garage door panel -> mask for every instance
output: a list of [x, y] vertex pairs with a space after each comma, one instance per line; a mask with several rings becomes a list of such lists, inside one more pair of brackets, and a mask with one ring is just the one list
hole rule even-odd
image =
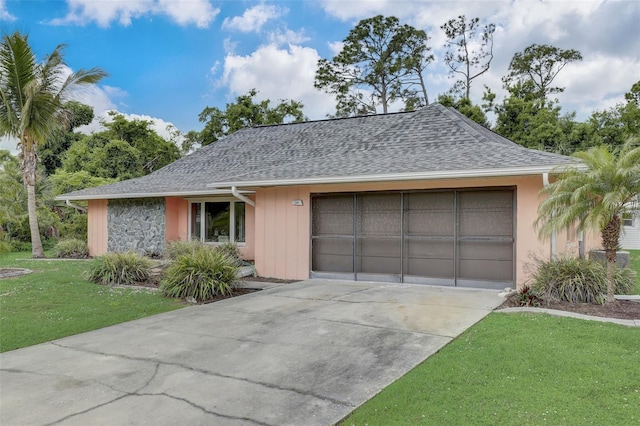
[[411, 236], [420, 235], [440, 236], [453, 235], [454, 231], [454, 223], [452, 215], [453, 211], [440, 211], [436, 212], [430, 211], [423, 211], [415, 210], [405, 213], [406, 229], [407, 235]]
[[462, 191], [458, 192], [459, 196], [459, 208], [463, 210], [474, 210], [503, 209], [511, 210], [513, 203], [513, 195], [512, 191], [498, 190], [480, 190], [478, 191]]
[[347, 239], [331, 238], [333, 239], [326, 238], [322, 239], [314, 239], [312, 242], [312, 249], [313, 253], [312, 260], [312, 271], [338, 272], [353, 272], [353, 240]]
[[316, 236], [327, 235], [349, 235], [353, 234], [353, 221], [354, 207], [353, 196], [340, 196], [336, 197], [318, 197], [313, 200], [312, 219], [312, 235]]
[[372, 256], [359, 256], [357, 263], [357, 272], [360, 273], [395, 275], [400, 275], [401, 271], [400, 258]]
[[479, 241], [461, 241], [458, 246], [459, 248], [459, 257], [462, 259], [486, 259], [493, 260], [497, 259], [504, 260], [513, 260], [513, 242]]
[[469, 259], [471, 260], [460, 259], [458, 267], [458, 277], [461, 279], [475, 280], [511, 282], [513, 278], [513, 263], [509, 260], [479, 260]]
[[459, 235], [464, 236], [486, 236], [509, 237], [512, 235], [513, 225], [513, 218], [509, 215], [511, 211], [504, 211], [488, 210], [486, 211], [462, 211], [459, 215]]
[[358, 236], [399, 236], [401, 228], [401, 210], [400, 212], [401, 201], [400, 194], [364, 194], [357, 197], [357, 232]]
[[385, 274], [400, 274], [401, 270], [401, 243], [400, 238], [395, 239], [385, 238], [359, 238], [357, 244], [357, 272]]
[[409, 258], [405, 260], [405, 267], [404, 274], [406, 275], [427, 277], [440, 278], [447, 278], [454, 279], [454, 262], [453, 258], [449, 259], [429, 258]]
[[446, 240], [422, 239], [405, 239], [405, 249], [404, 247], [405, 256], [419, 258], [444, 258], [453, 259], [454, 255], [454, 244], [453, 239]]

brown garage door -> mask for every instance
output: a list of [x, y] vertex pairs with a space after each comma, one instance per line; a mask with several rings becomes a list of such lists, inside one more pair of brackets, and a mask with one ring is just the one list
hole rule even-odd
[[502, 288], [513, 285], [514, 267], [514, 191], [510, 189], [500, 189], [342, 194], [314, 195], [312, 210], [312, 277], [320, 277], [491, 288]]

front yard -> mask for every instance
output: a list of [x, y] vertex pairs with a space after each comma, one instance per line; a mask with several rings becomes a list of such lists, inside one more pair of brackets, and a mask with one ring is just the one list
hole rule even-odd
[[142, 289], [123, 289], [97, 285], [84, 279], [83, 274], [89, 265], [87, 260], [29, 260], [30, 253], [17, 253], [0, 254], [0, 268], [28, 268], [34, 272], [20, 277], [0, 279], [0, 352], [7, 351], [48, 341], [179, 308], [185, 306], [179, 301], [163, 297], [160, 293]]
[[444, 348], [385, 389], [343, 421], [342, 425], [554, 425], [627, 425], [640, 423], [640, 329], [610, 324], [537, 314], [516, 314], [492, 313]]

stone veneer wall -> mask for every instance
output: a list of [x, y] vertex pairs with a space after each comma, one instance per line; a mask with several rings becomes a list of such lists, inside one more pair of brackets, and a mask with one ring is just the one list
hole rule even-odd
[[144, 255], [161, 254], [165, 249], [165, 198], [146, 198], [139, 199], [108, 200], [108, 239], [107, 248], [109, 252], [119, 252], [132, 250]]

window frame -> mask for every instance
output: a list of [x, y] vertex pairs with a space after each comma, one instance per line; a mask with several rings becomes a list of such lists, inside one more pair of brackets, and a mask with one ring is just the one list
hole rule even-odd
[[[628, 211], [623, 213], [621, 218], [623, 227], [634, 227], [635, 216], [636, 216], [633, 211]], [[628, 224], [625, 222], [629, 222]]]
[[[233, 198], [226, 197], [224, 198], [215, 198], [193, 199], [189, 199], [188, 213], [188, 232], [189, 240], [198, 240], [193, 234], [192, 214], [191, 214], [194, 204], [200, 204], [200, 212], [201, 216], [200, 225], [200, 236], [199, 241], [204, 244], [215, 245], [222, 245], [226, 243], [222, 242], [206, 241], [206, 221], [204, 217], [206, 203], [225, 203], [229, 204], [229, 242], [235, 244], [240, 247], [246, 246], [246, 202]], [[237, 203], [245, 204], [245, 242], [236, 242], [236, 235], [235, 211]]]

